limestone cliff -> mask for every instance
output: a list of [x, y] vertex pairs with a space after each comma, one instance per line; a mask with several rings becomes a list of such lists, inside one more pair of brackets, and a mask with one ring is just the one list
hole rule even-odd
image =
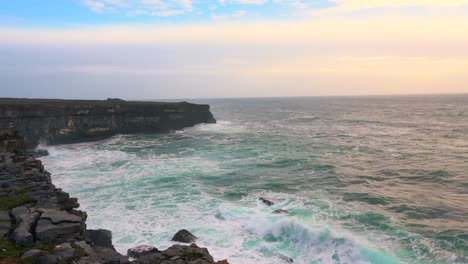
[[25, 139], [25, 143], [28, 148], [33, 148], [43, 141], [48, 144], [74, 143], [102, 139], [118, 134], [143, 133], [158, 133], [176, 130], [202, 123], [212, 123], [216, 122], [209, 110], [209, 105], [201, 105], [186, 103], [167, 103], [135, 101], [125, 101], [117, 99], [109, 99], [104, 101], [76, 100], [23, 99], [2, 98], [0, 102], [0, 127], [14, 126]]

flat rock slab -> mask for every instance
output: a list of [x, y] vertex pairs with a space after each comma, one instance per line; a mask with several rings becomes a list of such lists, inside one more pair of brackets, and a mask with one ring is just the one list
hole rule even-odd
[[46, 219], [50, 220], [53, 224], [57, 224], [65, 222], [72, 223], [82, 222], [83, 221], [81, 217], [71, 214], [65, 211], [61, 211], [52, 209], [39, 209], [40, 212], [42, 212], [41, 219]]
[[62, 241], [79, 238], [82, 234], [83, 228], [81, 223], [67, 223], [53, 224], [50, 220], [46, 219], [39, 219], [36, 230], [36, 237], [38, 241], [45, 243], [55, 241]]

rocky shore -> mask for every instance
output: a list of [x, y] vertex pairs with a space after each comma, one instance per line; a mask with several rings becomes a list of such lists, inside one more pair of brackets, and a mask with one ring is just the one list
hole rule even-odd
[[107, 138], [117, 134], [144, 133], [158, 133], [176, 130], [202, 123], [212, 123], [216, 122], [209, 109], [209, 105], [192, 104], [184, 102], [178, 103], [145, 102], [126, 101], [118, 99], [99, 100], [68, 100], [0, 98], [0, 127], [15, 127], [25, 139], [26, 146], [31, 149], [36, 147], [39, 143], [54, 144], [74, 143], [97, 140]]
[[156, 247], [144, 245], [129, 250], [130, 255], [137, 259], [132, 259], [117, 252], [112, 245], [112, 232], [107, 230], [87, 230], [86, 225], [87, 213], [79, 210], [79, 204], [76, 198], [71, 198], [69, 194], [54, 186], [49, 173], [45, 170], [41, 162], [32, 155], [26, 151], [24, 139], [14, 128], [0, 128], [0, 264], [23, 263], [48, 264], [60, 264], [67, 263], [86, 264], [153, 263], [176, 264], [191, 263], [196, 264], [229, 263], [225, 261], [215, 262], [206, 248], [200, 248], [196, 244], [186, 245], [175, 245], [163, 251], [159, 251]]

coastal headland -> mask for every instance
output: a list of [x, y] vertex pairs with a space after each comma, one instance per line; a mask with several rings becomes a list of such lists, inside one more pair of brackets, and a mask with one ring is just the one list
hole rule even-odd
[[210, 111], [210, 106], [183, 102], [176, 103], [141, 101], [126, 101], [119, 99], [95, 100], [72, 100], [0, 98], [0, 127], [15, 127], [25, 140], [26, 148], [35, 148], [39, 143], [50, 144], [64, 144], [91, 141], [108, 138], [117, 134], [156, 133], [162, 133], [196, 125], [200, 123], [215, 123], [216, 121]]

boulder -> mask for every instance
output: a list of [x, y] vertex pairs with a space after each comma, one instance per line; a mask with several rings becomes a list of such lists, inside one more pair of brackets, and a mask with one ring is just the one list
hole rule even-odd
[[83, 250], [84, 253], [89, 256], [90, 255], [94, 255], [95, 253], [93, 249], [92, 250], [91, 246], [86, 243], [86, 241], [78, 241], [80, 242], [75, 242], [75, 245]]
[[141, 245], [128, 249], [127, 254], [129, 257], [134, 258], [140, 258], [140, 257], [159, 252], [159, 251], [156, 247], [148, 245]]
[[272, 212], [274, 214], [288, 214], [288, 211], [286, 211], [288, 210], [278, 209]]
[[46, 254], [46, 252], [41, 250], [36, 249], [32, 249], [26, 252], [21, 255], [21, 259], [31, 258], [37, 255], [42, 255]]
[[111, 249], [115, 250], [115, 249], [112, 243], [112, 232], [108, 230], [103, 229], [100, 229], [96, 230], [86, 230], [86, 240], [90, 241], [93, 245], [101, 247], [111, 248]]
[[262, 197], [260, 197], [259, 200], [263, 202], [265, 205], [270, 206], [274, 205], [274, 202], [271, 201]]
[[188, 231], [184, 229], [180, 230], [173, 236], [172, 241], [180, 242], [185, 243], [192, 243], [196, 241], [197, 237], [196, 237]]
[[54, 249], [54, 256], [57, 257], [58, 260], [68, 261], [72, 260], [75, 254], [75, 250], [71, 245], [70, 243], [62, 243], [64, 244], [57, 245]]

